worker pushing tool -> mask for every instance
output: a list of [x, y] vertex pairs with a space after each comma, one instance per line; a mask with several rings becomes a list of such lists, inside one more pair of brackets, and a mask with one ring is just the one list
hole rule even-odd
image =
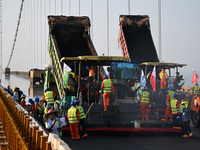
[[87, 137], [88, 135], [86, 129], [86, 125], [85, 121], [86, 115], [82, 106], [80, 104], [79, 106], [79, 101], [76, 100], [75, 103], [75, 105], [79, 112], [80, 121], [79, 126], [79, 135], [80, 133], [80, 125], [82, 127], [83, 131], [83, 133], [82, 137]]
[[169, 119], [170, 119], [171, 122], [172, 120], [172, 114], [171, 105], [170, 105], [172, 98], [173, 100], [173, 95], [175, 92], [171, 89], [169, 89], [168, 92], [166, 103], [167, 107], [166, 105], [165, 115], [163, 119], [160, 120], [165, 121]]

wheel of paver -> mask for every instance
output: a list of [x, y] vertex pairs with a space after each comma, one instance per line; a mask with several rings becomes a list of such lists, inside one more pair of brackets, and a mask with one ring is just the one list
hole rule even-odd
[[199, 112], [199, 113], [198, 113], [194, 111], [192, 111], [191, 114], [192, 122], [195, 127], [200, 127], [200, 110]]

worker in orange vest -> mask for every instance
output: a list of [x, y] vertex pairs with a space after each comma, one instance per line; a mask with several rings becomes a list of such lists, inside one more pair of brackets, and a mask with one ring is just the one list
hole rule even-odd
[[72, 100], [70, 109], [68, 109], [67, 117], [69, 121], [70, 126], [70, 130], [72, 138], [73, 139], [80, 139], [79, 130], [79, 124], [80, 120], [79, 113], [78, 109], [74, 106], [76, 105], [75, 101], [73, 101]]
[[93, 77], [91, 76], [95, 77], [95, 71], [90, 67], [92, 66], [86, 66], [86, 68], [89, 72], [89, 77]]
[[166, 103], [167, 105], [165, 112], [165, 115], [163, 119], [160, 120], [164, 121], [168, 120], [169, 117], [171, 122], [172, 120], [172, 114], [171, 105], [170, 105], [172, 98], [173, 100], [173, 95], [175, 92], [171, 89], [169, 89], [168, 92]]
[[167, 76], [168, 78], [167, 72], [166, 74], [165, 70], [162, 69], [160, 73], [159, 72], [160, 82], [160, 89], [166, 89], [166, 82], [167, 84], [166, 80]]
[[144, 90], [144, 91], [140, 97], [140, 102], [141, 116], [143, 122], [145, 118], [147, 122], [148, 120], [149, 122], [149, 103], [151, 99], [151, 96], [146, 87]]
[[111, 93], [114, 92], [114, 88], [111, 80], [109, 78], [108, 80], [108, 75], [104, 75], [104, 79], [101, 86], [103, 90], [103, 97], [104, 107], [104, 111], [107, 111], [107, 106], [111, 103], [109, 102]]

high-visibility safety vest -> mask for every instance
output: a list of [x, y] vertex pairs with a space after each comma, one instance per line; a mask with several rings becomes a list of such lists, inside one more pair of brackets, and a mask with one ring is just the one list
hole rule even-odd
[[200, 94], [200, 90], [199, 92], [200, 88], [200, 87], [196, 85], [194, 87], [194, 95]]
[[75, 108], [70, 108], [68, 111], [68, 115], [69, 123], [78, 123], [78, 121], [76, 113], [77, 109]]
[[[61, 123], [59, 118], [57, 121], [59, 129], [61, 127]], [[62, 131], [59, 131], [59, 137], [63, 136], [62, 135]]]
[[170, 104], [171, 104], [172, 114], [177, 114], [179, 111], [179, 109], [176, 105], [178, 101], [177, 99], [173, 98]]
[[86, 118], [86, 115], [85, 114], [82, 106], [78, 106], [77, 108], [79, 112], [79, 116], [81, 120], [82, 119]]
[[106, 79], [102, 82], [104, 83], [104, 88], [103, 92], [105, 93], [112, 92], [111, 88], [112, 84], [112, 81], [110, 79]]
[[44, 110], [42, 107], [37, 104], [35, 105], [35, 109], [38, 109], [39, 113], [39, 114], [43, 114]]
[[173, 94], [176, 92], [172, 91], [168, 91], [168, 92], [170, 96], [170, 102], [167, 102], [167, 106], [168, 105], [170, 104], [172, 99], [173, 99]]
[[48, 105], [49, 104], [53, 104], [54, 102], [53, 92], [51, 91], [47, 91], [45, 94], [45, 99]]
[[149, 103], [150, 98], [149, 100], [150, 93], [146, 91], [142, 93], [142, 98], [141, 103]]
[[89, 76], [95, 76], [95, 72], [92, 68], [89, 72]]

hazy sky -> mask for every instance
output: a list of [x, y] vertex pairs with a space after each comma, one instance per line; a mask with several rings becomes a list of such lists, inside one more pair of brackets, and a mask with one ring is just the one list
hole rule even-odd
[[[200, 0], [161, 0], [161, 23], [162, 45], [162, 61], [167, 62], [173, 62], [187, 64], [187, 67], [180, 69], [186, 80], [187, 86], [191, 86], [192, 71], [193, 67], [200, 76], [199, 60], [200, 38], [200, 21], [199, 17], [200, 11]], [[56, 0], [56, 7], [55, 4], [55, 0], [29, 0], [25, 0], [16, 46], [10, 66], [11, 70], [22, 70], [27, 71], [31, 68], [37, 67], [38, 68], [43, 68], [45, 64], [50, 62], [49, 61], [47, 50], [48, 42], [48, 29], [46, 17], [48, 15], [66, 15], [79, 16], [79, 0], [71, 0], [71, 6], [69, 11], [69, 0]], [[21, 0], [2, 0], [3, 8], [3, 29], [2, 33], [3, 37], [3, 68], [7, 65], [13, 42], [19, 13]], [[99, 55], [107, 54], [107, 0], [93, 0], [93, 20], [91, 20], [92, 28], [91, 28], [94, 45]], [[109, 54], [121, 56], [121, 51], [118, 44], [119, 20], [119, 15], [121, 14], [128, 15], [128, 0], [109, 0]], [[158, 0], [130, 0], [130, 15], [148, 15], [150, 18], [151, 33], [157, 50], [158, 52]], [[80, 0], [80, 16], [87, 16], [91, 18], [91, 0]], [[61, 3], [63, 4], [61, 8]]]

